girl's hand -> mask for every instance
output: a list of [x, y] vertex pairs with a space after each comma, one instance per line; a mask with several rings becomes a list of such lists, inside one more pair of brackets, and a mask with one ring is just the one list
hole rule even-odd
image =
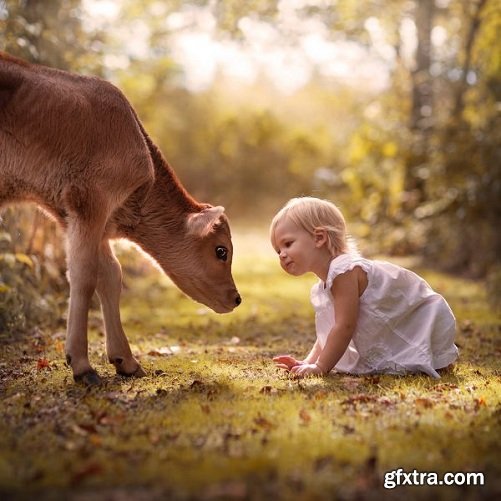
[[290, 372], [294, 373], [294, 375], [298, 377], [302, 377], [310, 375], [323, 375], [323, 372], [317, 364], [301, 364], [303, 365], [293, 367]]
[[295, 367], [303, 365], [303, 361], [298, 360], [289, 355], [280, 355], [273, 358], [273, 361], [276, 363], [277, 367], [285, 369], [290, 371], [291, 370]]

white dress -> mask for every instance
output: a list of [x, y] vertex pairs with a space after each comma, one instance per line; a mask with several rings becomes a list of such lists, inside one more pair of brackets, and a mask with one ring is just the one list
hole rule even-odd
[[331, 291], [332, 282], [337, 276], [358, 266], [367, 273], [368, 284], [360, 299], [358, 320], [353, 336], [346, 351], [335, 366], [334, 370], [354, 374], [384, 373], [399, 374], [422, 372], [436, 378], [440, 377], [436, 370], [445, 367], [457, 359], [459, 349], [454, 345], [455, 329], [455, 318], [449, 306], [441, 295], [433, 291], [423, 279], [414, 273], [399, 266], [384, 261], [368, 260], [354, 253], [340, 255], [331, 261], [326, 282], [321, 281], [314, 285], [311, 291], [311, 301], [314, 307], [317, 336], [320, 346], [324, 347], [328, 336], [335, 323], [335, 306]]

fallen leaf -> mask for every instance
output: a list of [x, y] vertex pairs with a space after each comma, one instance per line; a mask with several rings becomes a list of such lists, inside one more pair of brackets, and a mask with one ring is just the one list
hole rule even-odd
[[210, 487], [203, 496], [203, 499], [211, 500], [214, 499], [246, 499], [248, 496], [248, 490], [246, 485], [244, 482], [236, 481], [229, 481], [229, 482]]
[[314, 468], [315, 472], [318, 472], [324, 469], [332, 463], [333, 459], [334, 458], [330, 455], [326, 456], [323, 456], [316, 459], [314, 463]]
[[300, 417], [303, 423], [303, 424], [308, 425], [311, 420], [311, 416], [306, 409], [301, 409], [299, 413], [299, 417]]
[[88, 433], [97, 433], [96, 427], [92, 424], [80, 423], [73, 427], [73, 429], [76, 433], [85, 435]]
[[480, 407], [485, 406], [486, 406], [486, 402], [484, 398], [483, 397], [479, 397], [474, 399], [475, 409], [475, 411], [478, 411]]
[[434, 406], [434, 402], [431, 399], [423, 397], [420, 397], [415, 399], [415, 404], [424, 408], [431, 408]]
[[103, 472], [103, 468], [98, 462], [93, 462], [86, 465], [74, 473], [71, 479], [71, 485], [75, 485], [79, 484], [87, 478], [91, 476], [99, 475]]
[[166, 346], [151, 350], [150, 350], [147, 355], [154, 356], [171, 356], [180, 351], [180, 347], [178, 346]]
[[319, 390], [321, 391], [317, 391], [314, 395], [314, 399], [317, 400], [322, 400], [326, 399], [329, 394], [328, 392], [324, 390]]
[[88, 438], [89, 442], [94, 446], [99, 447], [102, 445], [102, 438], [96, 433], [92, 433]]
[[388, 407], [395, 404], [396, 403], [389, 398], [387, 397], [381, 397], [377, 399], [377, 402], [382, 405]]
[[443, 392], [448, 390], [457, 389], [458, 389], [458, 386], [456, 384], [450, 383], [440, 383], [433, 387], [433, 390], [437, 392]]
[[343, 405], [350, 405], [354, 406], [358, 403], [365, 403], [372, 402], [378, 399], [377, 398], [377, 397], [367, 394], [357, 394], [347, 398], [340, 403]]
[[64, 341], [58, 340], [56, 340], [54, 344], [54, 345], [56, 352], [60, 353], [64, 353], [65, 344]]
[[190, 385], [190, 389], [200, 390], [201, 389], [204, 387], [204, 383], [202, 381], [198, 380], [194, 380]]
[[380, 376], [378, 375], [369, 375], [364, 378], [368, 383], [375, 385], [378, 385], [380, 381]]
[[122, 424], [125, 420], [125, 415], [123, 414], [116, 414], [112, 415], [104, 414], [103, 415], [99, 417], [98, 422], [100, 425], [107, 426], [118, 426]]
[[153, 445], [155, 445], [159, 443], [161, 437], [160, 436], [157, 432], [150, 430], [148, 435], [149, 437], [150, 443]]
[[268, 420], [264, 417], [260, 415], [254, 419], [254, 423], [260, 427], [267, 430], [271, 430], [274, 426], [273, 423]]
[[344, 388], [349, 391], [352, 391], [356, 389], [360, 386], [361, 382], [359, 378], [352, 377], [348, 376], [346, 376], [340, 379], [342, 383]]
[[277, 394], [278, 392], [278, 390], [270, 385], [266, 385], [260, 389], [260, 393], [263, 394]]
[[343, 434], [348, 435], [355, 433], [355, 428], [349, 425], [344, 425], [343, 423], [342, 427], [343, 431]]
[[45, 358], [39, 358], [37, 362], [37, 369], [40, 370], [49, 368], [49, 361]]

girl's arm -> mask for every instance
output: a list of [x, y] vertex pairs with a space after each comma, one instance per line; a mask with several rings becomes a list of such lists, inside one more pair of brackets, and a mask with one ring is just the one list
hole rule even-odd
[[312, 363], [294, 367], [291, 371], [298, 375], [317, 374], [326, 374], [335, 366], [346, 350], [353, 335], [355, 329], [358, 316], [359, 306], [359, 292], [358, 275], [355, 269], [340, 275], [334, 279], [331, 289], [335, 304], [335, 324], [328, 336], [326, 344], [319, 354], [317, 360]]
[[306, 364], [315, 363], [319, 356], [321, 352], [322, 351], [319, 343], [318, 340], [316, 340], [311, 350], [302, 362]]

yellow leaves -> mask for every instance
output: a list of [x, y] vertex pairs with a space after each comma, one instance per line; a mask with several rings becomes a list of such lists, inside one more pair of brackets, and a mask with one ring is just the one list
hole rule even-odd
[[238, 156], [238, 148], [239, 146], [232, 136], [226, 136], [219, 142], [219, 152], [222, 156], [226, 158], [233, 159]]
[[28, 267], [33, 268], [34, 265], [32, 260], [28, 255], [21, 253], [16, 253], [15, 256], [16, 261], [20, 263], [26, 264]]
[[349, 155], [349, 160], [351, 164], [356, 164], [364, 160], [368, 155], [370, 150], [368, 141], [359, 134], [355, 134], [352, 139], [350, 144]]
[[355, 199], [359, 200], [363, 199], [365, 191], [362, 181], [355, 170], [351, 168], [345, 168], [341, 173], [341, 177], [344, 183], [349, 187], [352, 192]]
[[390, 141], [383, 144], [381, 149], [384, 156], [387, 157], [395, 157], [398, 151], [398, 147], [396, 143], [392, 141]]
[[54, 341], [54, 347], [55, 351], [59, 354], [63, 354], [64, 352], [65, 345], [64, 341], [58, 339]]
[[148, 73], [143, 73], [141, 74], [137, 74], [133, 76], [124, 74], [121, 79], [121, 86], [127, 95], [150, 96], [156, 85], [156, 82], [154, 76]]
[[16, 263], [24, 264], [33, 270], [34, 265], [33, 261], [30, 256], [23, 253], [15, 253], [13, 254], [8, 252], [0, 254], [0, 261], [4, 261], [7, 265], [12, 266]]

